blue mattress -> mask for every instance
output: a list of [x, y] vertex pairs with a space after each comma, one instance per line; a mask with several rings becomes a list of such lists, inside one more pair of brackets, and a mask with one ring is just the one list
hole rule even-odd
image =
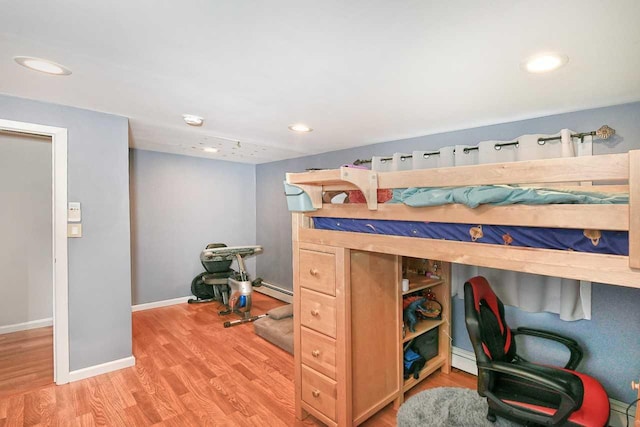
[[437, 239], [538, 248], [620, 255], [628, 255], [629, 240], [627, 231], [605, 231], [572, 229], [487, 225], [407, 221], [332, 218], [314, 217], [315, 228], [329, 230]]

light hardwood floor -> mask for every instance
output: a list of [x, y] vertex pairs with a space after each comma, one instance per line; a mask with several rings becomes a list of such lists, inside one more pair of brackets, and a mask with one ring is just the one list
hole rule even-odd
[[0, 335], [0, 399], [9, 395], [53, 384], [53, 331], [51, 326], [29, 330]]
[[[62, 386], [50, 385], [0, 398], [0, 427], [26, 425], [88, 426], [93, 425], [136, 426], [158, 425], [165, 426], [296, 426], [294, 414], [293, 356], [255, 335], [251, 323], [224, 330], [215, 304], [192, 305], [182, 304], [133, 313], [133, 348], [137, 366]], [[411, 394], [430, 387], [447, 386], [475, 387], [475, 377], [459, 372], [450, 375], [436, 374], [412, 390]], [[396, 413], [390, 405], [363, 425], [368, 426], [394, 426]], [[284, 303], [256, 293], [253, 312], [260, 313]], [[323, 425], [310, 418], [298, 425], [308, 426]]]

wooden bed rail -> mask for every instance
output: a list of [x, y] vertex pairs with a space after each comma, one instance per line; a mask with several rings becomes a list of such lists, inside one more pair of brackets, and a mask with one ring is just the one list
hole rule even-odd
[[343, 167], [335, 170], [325, 170], [297, 173], [288, 173], [286, 177], [288, 183], [307, 189], [315, 188], [310, 195], [315, 206], [322, 201], [318, 197], [318, 187], [326, 191], [336, 189], [358, 189], [363, 192], [369, 208], [373, 210], [377, 208], [376, 192], [378, 188], [383, 189], [418, 187], [438, 187], [483, 185], [557, 183], [588, 181], [594, 182], [605, 181], [627, 181], [632, 171], [629, 159], [634, 151], [629, 153], [565, 158], [560, 158], [454, 167], [388, 172], [378, 172], [354, 168]]
[[624, 256], [533, 248], [528, 248], [498, 245], [398, 236], [369, 234], [304, 228], [299, 230], [298, 237], [301, 242], [355, 249], [364, 251], [386, 253], [412, 257], [435, 259], [463, 264], [580, 280], [637, 288], [640, 288], [640, 270], [630, 268], [628, 257]]
[[502, 206], [482, 205], [476, 208], [470, 208], [464, 205], [456, 204], [428, 207], [412, 207], [402, 204], [381, 204], [376, 211], [368, 210], [364, 204], [326, 204], [317, 211], [305, 213], [310, 217], [320, 217], [387, 220], [440, 222], [512, 226], [533, 226], [538, 227], [625, 231], [629, 230], [629, 207], [625, 205], [579, 205], [575, 204], [567, 205], [510, 205]]
[[628, 152], [629, 158], [629, 267], [636, 269], [640, 269], [640, 150], [632, 150]]
[[594, 181], [627, 180], [629, 176], [628, 154], [618, 154], [537, 160], [429, 169], [379, 173], [378, 187], [384, 188], [430, 187], [490, 185], [532, 183], [551, 183], [577, 181]]

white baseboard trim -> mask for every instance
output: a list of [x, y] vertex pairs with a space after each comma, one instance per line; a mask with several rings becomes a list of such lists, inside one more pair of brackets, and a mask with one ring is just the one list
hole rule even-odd
[[145, 310], [162, 307], [185, 303], [190, 299], [196, 297], [190, 296], [181, 297], [172, 299], [153, 302], [134, 305], [132, 307], [132, 312], [140, 311]]
[[474, 353], [457, 347], [452, 347], [452, 366], [465, 372], [475, 375], [477, 375], [477, 367]]
[[293, 303], [293, 299], [292, 292], [279, 286], [263, 281], [263, 286], [255, 288], [254, 287], [254, 291], [267, 295], [282, 301], [289, 303]]
[[53, 318], [47, 318], [15, 324], [3, 326], [0, 326], [0, 335], [5, 334], [22, 331], [44, 327], [48, 327], [53, 325]]
[[[610, 401], [611, 409], [609, 422], [609, 426], [614, 427], [623, 427], [627, 426], [627, 420], [625, 411], [628, 406], [628, 403], [621, 402], [614, 399], [609, 399]], [[633, 425], [636, 412], [636, 406], [633, 406], [629, 411], [629, 426]]]
[[130, 367], [135, 365], [135, 356], [130, 356], [128, 357], [81, 369], [69, 372], [69, 382], [73, 382], [92, 377], [114, 371]]
[[[268, 282], [263, 282], [263, 286], [254, 288], [254, 291], [270, 296], [285, 302], [292, 303], [293, 299], [292, 292], [286, 289]], [[191, 299], [196, 297], [192, 296], [186, 296], [172, 299], [158, 301], [154, 302], [132, 305], [132, 312], [145, 310], [169, 306], [184, 303]]]
[[[477, 367], [474, 353], [457, 347], [452, 347], [452, 367], [456, 368], [471, 374], [477, 375]], [[611, 407], [609, 425], [611, 427], [623, 427], [627, 425], [626, 415], [625, 412], [628, 404], [613, 399], [609, 399]], [[634, 419], [636, 408], [633, 406], [629, 412], [630, 421]]]

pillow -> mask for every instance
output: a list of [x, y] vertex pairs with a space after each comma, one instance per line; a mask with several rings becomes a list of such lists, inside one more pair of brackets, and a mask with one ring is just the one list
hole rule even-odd
[[288, 305], [281, 306], [268, 311], [267, 314], [269, 317], [275, 320], [279, 320], [284, 318], [293, 316], [293, 308], [292, 304], [288, 304]]

